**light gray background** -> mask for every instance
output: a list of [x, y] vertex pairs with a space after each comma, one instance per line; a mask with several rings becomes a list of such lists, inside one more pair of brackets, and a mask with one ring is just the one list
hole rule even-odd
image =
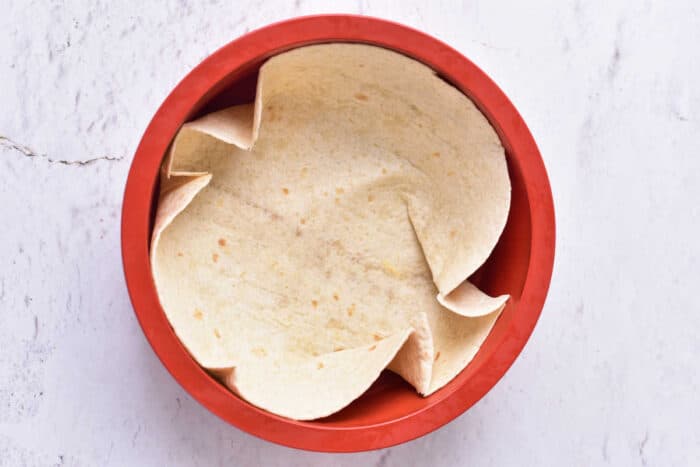
[[[3, 1], [0, 19], [0, 391], [0, 465], [375, 465], [379, 467], [425, 465], [690, 465], [700, 457], [698, 334], [700, 322], [698, 252], [700, 185], [700, 16], [695, 1], [547, 1], [389, 2], [249, 1], [110, 2]], [[551, 291], [540, 322], [524, 352], [501, 382], [470, 411], [432, 435], [389, 450], [353, 455], [310, 454], [269, 444], [228, 426], [191, 399], [164, 370], [142, 335], [132, 311], [122, 275], [119, 241], [120, 204], [126, 176], [135, 147], [151, 116], [173, 86], [204, 57], [245, 31], [295, 15], [333, 11], [361, 13], [388, 18], [419, 28], [451, 44], [482, 67], [514, 101], [537, 139], [549, 172], [556, 205], [558, 246]]]

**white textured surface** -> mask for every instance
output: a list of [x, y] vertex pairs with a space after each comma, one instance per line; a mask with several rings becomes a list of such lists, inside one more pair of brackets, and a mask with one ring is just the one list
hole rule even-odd
[[119, 242], [120, 201], [130, 160], [145, 126], [170, 89], [196, 64], [215, 49], [252, 28], [295, 15], [332, 11], [320, 1], [168, 2], [157, 8], [154, 2], [32, 2], [4, 0], [0, 17], [0, 202], [3, 222], [0, 231], [0, 465], [397, 465], [691, 465], [700, 458], [700, 366], [700, 304], [695, 294], [700, 278], [698, 242], [700, 227], [700, 59], [700, 11], [696, 1], [468, 1], [461, 5], [429, 2], [334, 2], [333, 11], [363, 13], [397, 20], [431, 33], [462, 51], [489, 73], [517, 105], [538, 142], [550, 174], [557, 212], [558, 246], [554, 277], [547, 305], [528, 347], [502, 381], [473, 409], [434, 434], [390, 450], [342, 456], [300, 452], [263, 442], [227, 425], [193, 401], [164, 370], [145, 341], [131, 310], [122, 276]]

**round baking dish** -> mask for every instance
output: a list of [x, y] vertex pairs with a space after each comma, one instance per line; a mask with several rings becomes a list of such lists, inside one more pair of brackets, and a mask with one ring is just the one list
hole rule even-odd
[[[388, 21], [352, 15], [325, 15], [286, 20], [249, 33], [223, 47], [201, 63], [178, 84], [158, 110], [146, 130], [136, 151], [126, 184], [122, 214], [122, 253], [126, 280], [133, 306], [144, 333], [161, 361], [177, 381], [197, 400], [211, 411], [236, 427], [272, 442], [303, 449], [339, 452], [369, 450], [398, 444], [431, 432], [464, 412], [488, 392], [504, 374], [524, 347], [538, 319], [544, 303], [553, 267], [555, 239], [554, 209], [547, 174], [535, 142], [515, 107], [487, 75], [461, 54], [443, 43], [419, 31]], [[422, 398], [400, 378], [387, 371], [363, 396], [341, 412], [329, 418], [310, 422], [299, 422], [274, 415], [259, 409], [238, 398], [198, 366], [175, 335], [160, 305], [151, 274], [148, 251], [161, 161], [169, 144], [183, 123], [207, 112], [234, 104], [253, 101], [258, 68], [270, 56], [300, 46], [329, 42], [350, 42], [370, 44], [397, 51], [424, 63], [472, 99], [487, 117], [499, 135], [506, 150], [512, 186], [512, 203], [506, 227], [491, 257], [470, 279], [491, 296], [507, 292], [512, 298], [473, 361], [453, 381], [430, 397]]]

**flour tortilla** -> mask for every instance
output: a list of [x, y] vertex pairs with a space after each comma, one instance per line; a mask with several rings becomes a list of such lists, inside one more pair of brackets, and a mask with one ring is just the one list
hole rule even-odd
[[504, 152], [496, 133], [470, 100], [423, 65], [397, 53], [366, 45], [328, 44], [301, 48], [273, 57], [261, 67], [255, 104], [227, 108], [182, 126], [163, 166], [161, 193], [151, 245], [152, 269], [161, 304], [177, 335], [200, 365], [215, 372], [230, 389], [251, 403], [276, 414], [304, 421], [333, 414], [360, 396], [386, 367], [399, 374], [424, 395], [431, 394], [454, 378], [473, 358], [505, 305], [508, 296], [489, 298], [466, 280], [488, 257], [505, 225], [510, 202], [510, 188]]

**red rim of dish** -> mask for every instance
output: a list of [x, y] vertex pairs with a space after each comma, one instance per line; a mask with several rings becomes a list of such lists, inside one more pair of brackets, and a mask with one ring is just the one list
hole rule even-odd
[[[146, 130], [136, 151], [127, 180], [122, 211], [122, 251], [126, 282], [134, 309], [143, 331], [157, 355], [174, 378], [197, 400], [215, 414], [242, 430], [275, 443], [302, 449], [335, 452], [350, 452], [388, 447], [425, 435], [450, 421], [468, 409], [488, 392], [506, 372], [523, 348], [534, 328], [543, 307], [553, 270], [555, 235], [554, 209], [547, 173], [535, 142], [519, 113], [505, 95], [485, 73], [458, 52], [442, 42], [419, 31], [389, 21], [355, 15], [324, 15], [297, 18], [273, 24], [249, 33], [231, 42], [204, 60], [177, 85], [158, 110]], [[206, 374], [189, 355], [173, 332], [161, 308], [151, 275], [148, 251], [150, 235], [151, 203], [163, 154], [180, 126], [212, 91], [214, 87], [232, 73], [273, 54], [296, 47], [320, 42], [358, 42], [380, 46], [403, 53], [428, 65], [472, 98], [496, 128], [511, 157], [516, 158], [524, 179], [531, 212], [531, 240], [528, 273], [515, 314], [500, 345], [473, 376], [433, 404], [407, 416], [368, 426], [344, 427], [294, 421], [265, 412], [236, 397]]]

